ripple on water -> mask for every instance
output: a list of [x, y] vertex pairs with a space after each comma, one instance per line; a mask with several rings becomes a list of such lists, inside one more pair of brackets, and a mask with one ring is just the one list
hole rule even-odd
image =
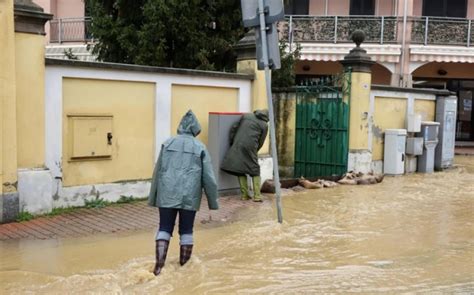
[[[371, 186], [339, 187], [289, 195], [283, 198], [284, 224], [275, 223], [276, 213], [272, 206], [257, 206], [240, 213], [240, 221], [213, 228], [196, 230], [196, 244], [193, 257], [184, 267], [179, 267], [176, 237], [174, 238], [166, 265], [158, 278], [150, 273], [154, 263], [153, 258], [152, 231], [145, 236], [112, 237], [96, 242], [86, 241], [70, 246], [74, 250], [68, 252], [64, 244], [54, 245], [52, 264], [59, 264], [68, 259], [80, 264], [81, 260], [75, 256], [87, 252], [86, 258], [96, 260], [97, 269], [83, 268], [70, 275], [49, 274], [46, 267], [43, 272], [5, 271], [0, 272], [4, 293], [33, 293], [178, 294], [208, 294], [253, 293], [273, 294], [290, 293], [332, 293], [336, 292], [387, 293], [474, 293], [474, 193], [474, 159], [460, 159], [460, 168], [429, 175], [414, 174], [402, 177], [386, 177], [383, 183]], [[114, 245], [108, 248], [117, 257], [129, 257], [121, 262], [105, 268], [105, 255], [96, 254], [105, 245]], [[30, 261], [31, 255], [20, 246], [12, 255], [20, 258], [16, 268], [22, 269], [24, 261]], [[139, 249], [141, 254], [132, 254]]]

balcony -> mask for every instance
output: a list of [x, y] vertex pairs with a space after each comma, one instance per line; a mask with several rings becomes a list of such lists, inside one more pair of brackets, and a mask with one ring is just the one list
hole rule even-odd
[[67, 18], [55, 19], [50, 21], [50, 43], [78, 42], [82, 42], [83, 43], [92, 41], [91, 26], [91, 18], [87, 17], [81, 18]]
[[352, 43], [350, 37], [354, 30], [361, 29], [366, 33], [366, 43], [376, 43], [380, 44], [391, 43], [393, 44], [397, 42], [397, 17], [393, 16], [287, 16], [285, 20], [280, 25], [281, 40], [288, 40], [290, 43], [295, 42], [340, 43]]
[[[300, 43], [310, 42], [313, 43], [348, 43], [352, 42], [350, 39], [352, 32], [358, 29], [363, 30], [366, 34], [366, 38], [365, 43], [380, 44], [395, 44], [399, 43], [398, 30], [402, 30], [403, 26], [403, 18], [394, 16], [288, 16], [279, 24], [280, 32], [280, 40], [287, 40], [291, 43], [295, 42]], [[411, 31], [411, 44], [432, 45], [464, 46], [468, 47], [472, 46], [474, 41], [474, 20], [455, 18], [429, 17], [408, 17], [407, 29]]]
[[439, 45], [462, 46], [471, 47], [474, 40], [474, 21], [469, 19], [453, 18], [427, 17], [419, 17], [417, 18], [409, 18], [412, 24], [411, 39], [411, 43], [415, 44], [432, 45]]

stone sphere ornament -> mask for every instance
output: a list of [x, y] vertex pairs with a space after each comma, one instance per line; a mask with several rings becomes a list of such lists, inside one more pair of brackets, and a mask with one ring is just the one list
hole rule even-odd
[[354, 43], [356, 43], [357, 47], [360, 47], [360, 43], [361, 44], [364, 42], [365, 38], [365, 33], [361, 30], [357, 30], [352, 33], [351, 38]]

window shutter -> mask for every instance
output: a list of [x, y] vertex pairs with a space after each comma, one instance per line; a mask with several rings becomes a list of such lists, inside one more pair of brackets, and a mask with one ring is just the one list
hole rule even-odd
[[448, 1], [447, 2], [447, 12], [446, 16], [450, 17], [454, 17], [465, 18], [467, 15], [467, 0], [450, 0]]
[[375, 0], [351, 0], [350, 5], [350, 15], [374, 15], [375, 13]]
[[467, 0], [423, 0], [423, 16], [431, 16], [450, 17], [454, 17], [465, 18], [467, 15]]
[[444, 16], [444, 6], [445, 0], [424, 0], [423, 3], [423, 16]]

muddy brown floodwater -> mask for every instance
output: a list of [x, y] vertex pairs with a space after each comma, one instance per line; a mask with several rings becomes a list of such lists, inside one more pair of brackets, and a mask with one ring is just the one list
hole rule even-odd
[[5, 242], [1, 244], [0, 290], [2, 294], [35, 293], [82, 293], [86, 292], [116, 294], [158, 293], [193, 294], [238, 293], [315, 293], [328, 292], [398, 293], [411, 292], [442, 293], [474, 293], [474, 157], [458, 157], [456, 169], [429, 175], [418, 174], [401, 177], [387, 177], [382, 184], [371, 186], [344, 186], [289, 195], [283, 198], [284, 222], [281, 226], [275, 221], [276, 213], [272, 206], [256, 206], [240, 213], [236, 221], [219, 227], [197, 226], [195, 254], [185, 267], [178, 267], [178, 247], [176, 237], [172, 243], [167, 263], [161, 275], [156, 278], [150, 273], [153, 263], [153, 231], [137, 232], [119, 235], [106, 235], [75, 239]]

